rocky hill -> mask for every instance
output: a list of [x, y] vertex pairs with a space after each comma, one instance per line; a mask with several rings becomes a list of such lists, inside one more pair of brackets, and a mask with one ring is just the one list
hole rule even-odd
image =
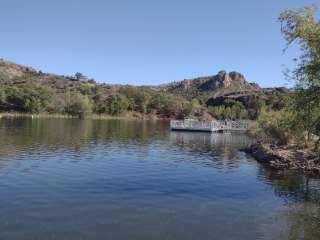
[[39, 85], [47, 88], [51, 90], [58, 95], [62, 95], [69, 91], [91, 92], [96, 90], [98, 88], [103, 93], [107, 95], [119, 90], [120, 85], [110, 84], [98, 84], [92, 79], [88, 79], [82, 75], [77, 78], [76, 76], [67, 76], [45, 73], [41, 71], [37, 71], [33, 68], [24, 66], [14, 63], [8, 61], [0, 60], [0, 84], [10, 86], [17, 86], [26, 84], [30, 84]]
[[[129, 110], [139, 112], [143, 114], [150, 113], [162, 114], [166, 116], [187, 115], [196, 111], [204, 113], [211, 107], [217, 107], [221, 106], [225, 109], [211, 109], [216, 116], [217, 112], [226, 111], [228, 116], [237, 110], [243, 112], [247, 111], [250, 118], [255, 118], [263, 102], [268, 104], [272, 107], [281, 108], [283, 104], [277, 104], [282, 101], [282, 96], [287, 94], [287, 89], [281, 88], [276, 88], [262, 89], [256, 84], [248, 82], [244, 76], [238, 72], [231, 72], [221, 71], [216, 75], [174, 82], [157, 86], [143, 86], [137, 87], [126, 85], [121, 85], [102, 83], [96, 83], [94, 79], [89, 79], [79, 72], [72, 76], [66, 76], [44, 73], [33, 68], [20, 65], [8, 61], [0, 60], [0, 111], [35, 111], [64, 112], [68, 107], [68, 101], [72, 101], [66, 97], [71, 94], [74, 101], [81, 101], [82, 96], [87, 99], [87, 103], [93, 104], [92, 110], [98, 113], [111, 112], [110, 108], [117, 108], [121, 107], [121, 111]], [[73, 105], [77, 109], [77, 102]], [[115, 101], [112, 105], [109, 101]], [[255, 113], [251, 114], [253, 108]]]
[[223, 97], [227, 96], [230, 97], [248, 95], [263, 95], [263, 91], [258, 85], [253, 83], [249, 83], [246, 79], [241, 73], [237, 72], [231, 72], [221, 71], [214, 76], [202, 77], [175, 82], [168, 84], [161, 85], [160, 88], [163, 91], [175, 94], [180, 94], [188, 98], [193, 98], [201, 96], [217, 98], [218, 97]]
[[[192, 98], [204, 95], [210, 97], [218, 97], [227, 96], [229, 97], [247, 95], [262, 95], [264, 91], [257, 84], [249, 83], [241, 73], [221, 71], [219, 73], [213, 76], [203, 77], [180, 81], [174, 81], [174, 82], [153, 87], [144, 87], [172, 94], [177, 94], [188, 98]], [[36, 70], [32, 68], [16, 64], [8, 61], [0, 60], [0, 83], [6, 85], [16, 85], [29, 83], [38, 84], [48, 87], [59, 94], [63, 94], [68, 89], [75, 89], [79, 90], [85, 88], [100, 88], [106, 94], [118, 91], [121, 85], [109, 84], [97, 84], [93, 79], [89, 80], [84, 77], [65, 76], [45, 73]]]

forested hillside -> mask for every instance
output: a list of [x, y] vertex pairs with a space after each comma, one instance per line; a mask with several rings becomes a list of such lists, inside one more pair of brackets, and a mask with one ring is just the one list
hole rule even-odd
[[0, 111], [5, 112], [11, 111], [33, 113], [57, 113], [78, 116], [83, 116], [93, 113], [97, 114], [122, 115], [129, 112], [141, 117], [152, 116], [171, 118], [177, 118], [194, 117], [202, 119], [214, 118], [221, 119], [256, 119], [262, 108], [281, 109], [283, 105], [283, 100], [289, 93], [288, 89], [280, 88], [262, 89], [257, 84], [249, 83], [241, 73], [220, 71], [217, 75], [175, 82], [168, 84], [156, 86], [142, 86], [118, 85], [102, 83], [96, 83], [95, 79], [90, 79], [81, 73], [77, 73], [73, 76], [65, 76], [50, 74], [0, 59]]

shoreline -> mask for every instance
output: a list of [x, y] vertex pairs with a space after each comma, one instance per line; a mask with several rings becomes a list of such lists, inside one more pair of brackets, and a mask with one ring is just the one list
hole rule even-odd
[[320, 176], [320, 160], [312, 150], [307, 148], [302, 148], [295, 145], [290, 145], [280, 146], [265, 144], [259, 142], [254, 144], [247, 148], [243, 149], [244, 152], [250, 155], [259, 162], [275, 170], [295, 170], [300, 171], [306, 174], [315, 175]]
[[31, 118], [42, 118], [73, 119], [99, 119], [104, 120], [111, 119], [120, 119], [141, 120], [170, 120], [170, 118], [159, 117], [155, 115], [146, 115], [138, 114], [134, 112], [129, 112], [123, 115], [115, 116], [110, 115], [106, 114], [89, 114], [82, 118], [79, 117], [66, 114], [56, 114], [44, 113], [34, 114], [30, 113], [12, 112], [0, 112], [0, 119], [3, 118], [18, 118], [22, 117]]
[[[288, 145], [280, 146], [268, 144], [262, 142], [258, 142], [246, 148], [241, 150], [250, 155], [260, 163], [269, 167], [275, 170], [296, 170], [307, 174], [320, 176], [320, 160], [311, 149], [298, 147], [297, 145]], [[0, 112], [0, 119], [21, 118], [43, 119], [47, 118], [58, 119], [80, 119], [103, 120], [119, 119], [134, 120], [170, 120], [170, 118], [165, 118], [154, 115], [144, 115], [133, 112], [128, 112], [125, 114], [117, 116], [113, 116], [105, 114], [91, 114], [87, 115], [83, 118], [79, 118], [78, 116], [73, 116], [65, 114], [57, 114], [43, 113], [37, 114], [14, 112]]]

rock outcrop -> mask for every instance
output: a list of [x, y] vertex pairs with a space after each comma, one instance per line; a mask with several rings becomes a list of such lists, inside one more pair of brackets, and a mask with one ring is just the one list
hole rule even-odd
[[[275, 95], [282, 94], [289, 90], [282, 88], [277, 88], [261, 89], [258, 84], [248, 82], [244, 75], [236, 71], [230, 72], [222, 70], [217, 73], [216, 75], [183, 80], [157, 86], [143, 86], [153, 90], [181, 96], [190, 99], [194, 98], [209, 99], [233, 99], [242, 102], [246, 102], [248, 97], [260, 98], [264, 99], [265, 97], [270, 95], [270, 99]], [[103, 95], [107, 96], [114, 92], [118, 91], [121, 87], [120, 85], [103, 83], [103, 84], [96, 83], [94, 80], [80, 80], [72, 76], [66, 76], [44, 73], [35, 69], [6, 61], [0, 59], [0, 83], [4, 85], [18, 85], [30, 82], [45, 86], [51, 89], [63, 97], [66, 91], [72, 89], [84, 91], [89, 91], [99, 88], [99, 90]]]
[[238, 95], [256, 95], [258, 94], [263, 95], [263, 90], [257, 84], [253, 83], [249, 83], [246, 79], [243, 74], [234, 71], [229, 73], [226, 71], [222, 70], [215, 75], [206, 77], [202, 77], [193, 79], [185, 80], [159, 86], [159, 89], [171, 93], [184, 95], [190, 97], [196, 97], [200, 95], [210, 95], [210, 97], [218, 97], [222, 96], [231, 95], [235, 93]]

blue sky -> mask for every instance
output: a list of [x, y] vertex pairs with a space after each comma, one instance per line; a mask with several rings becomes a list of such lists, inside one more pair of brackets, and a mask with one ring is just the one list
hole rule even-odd
[[11, 61], [30, 66], [42, 71], [60, 74], [71, 75], [79, 71], [101, 82], [141, 85], [158, 84], [200, 76], [212, 75], [221, 70], [238, 71], [244, 74], [249, 81], [256, 82], [262, 86], [282, 86], [288, 83], [282, 72], [292, 65], [292, 59], [299, 53], [294, 46], [284, 55], [282, 51], [285, 45], [277, 18], [282, 10], [311, 4], [315, 1], [299, 0], [132, 0], [31, 0], [26, 1], [16, 0], [2, 0], [0, 7], [0, 26], [1, 32], [0, 57]]

